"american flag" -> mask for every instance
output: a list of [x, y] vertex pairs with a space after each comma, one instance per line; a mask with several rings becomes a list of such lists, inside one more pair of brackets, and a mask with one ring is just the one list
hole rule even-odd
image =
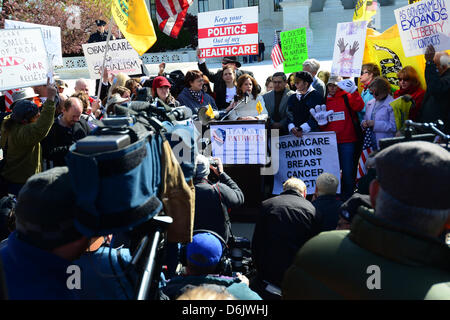
[[20, 89], [14, 89], [12, 90], [8, 90], [3, 92], [3, 93], [5, 97], [5, 102], [6, 110], [7, 112], [11, 112], [10, 108], [8, 108], [12, 105], [13, 101], [12, 94], [16, 91]]
[[372, 147], [373, 135], [373, 129], [371, 128], [367, 128], [364, 133], [363, 146], [358, 165], [357, 180], [361, 179], [365, 174], [367, 174], [366, 162], [369, 156], [373, 151]]
[[180, 31], [183, 25], [185, 18], [187, 12], [189, 7], [193, 2], [193, 0], [155, 0], [156, 8], [156, 12], [159, 29], [164, 33], [170, 36], [170, 37], [177, 38]]
[[275, 31], [273, 47], [271, 54], [271, 58], [273, 62], [273, 65], [275, 69], [281, 64], [283, 63], [284, 59], [281, 48], [279, 43], [279, 39], [277, 34]]

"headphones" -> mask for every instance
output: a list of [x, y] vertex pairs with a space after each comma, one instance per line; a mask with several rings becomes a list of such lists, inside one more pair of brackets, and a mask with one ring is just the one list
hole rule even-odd
[[[193, 231], [193, 237], [197, 234], [204, 233], [209, 233], [216, 237], [220, 242], [222, 246], [222, 254], [220, 259], [216, 266], [215, 273], [222, 275], [228, 276], [232, 276], [232, 265], [231, 260], [229, 257], [229, 249], [224, 239], [220, 235], [213, 231], [205, 229], [198, 229]], [[180, 250], [180, 261], [185, 267], [187, 264], [187, 245], [183, 245]]]

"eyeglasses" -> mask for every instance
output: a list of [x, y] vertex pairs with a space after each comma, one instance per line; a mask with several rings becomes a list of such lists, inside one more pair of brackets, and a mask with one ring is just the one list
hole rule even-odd
[[365, 74], [368, 74], [370, 72], [368, 71], [361, 71], [361, 76]]

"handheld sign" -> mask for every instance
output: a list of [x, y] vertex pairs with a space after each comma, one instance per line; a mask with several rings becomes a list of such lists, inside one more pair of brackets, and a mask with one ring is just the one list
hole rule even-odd
[[283, 55], [285, 59], [283, 63], [284, 69], [284, 73], [289, 73], [301, 71], [303, 68], [303, 62], [308, 59], [308, 53], [306, 33], [306, 28], [300, 28], [298, 29], [281, 32], [280, 36], [281, 40], [281, 46]]
[[0, 30], [0, 91], [46, 84], [49, 68], [46, 48], [42, 36], [41, 29], [37, 28], [31, 29], [4, 29]]
[[104, 58], [105, 60], [105, 68], [107, 68], [108, 72], [114, 74], [120, 73], [131, 74], [140, 74], [142, 62], [138, 54], [131, 46], [129, 42], [125, 39], [118, 40], [109, 41], [108, 50], [105, 59], [104, 55], [106, 47], [106, 42], [99, 42], [82, 45], [85, 58], [87, 63], [90, 76], [91, 79], [101, 79], [101, 70], [103, 63]]
[[247, 55], [258, 55], [258, 6], [255, 7], [241, 8], [206, 12], [198, 14], [198, 44], [201, 52], [200, 57], [205, 58]]
[[362, 62], [364, 54], [364, 48], [367, 30], [367, 21], [356, 21], [358, 22], [338, 23], [337, 26], [333, 57], [333, 61], [331, 71], [332, 75], [347, 77], [359, 77], [361, 73]]
[[41, 28], [42, 34], [47, 51], [50, 63], [54, 66], [63, 66], [62, 52], [61, 37], [61, 28], [59, 27], [43, 25], [25, 22], [19, 21], [9, 20], [5, 19], [5, 29], [14, 29], [21, 28], [19, 29], [30, 28]]
[[[313, 194], [315, 191], [315, 183], [319, 175], [326, 172], [334, 174], [340, 181], [340, 172], [339, 159], [337, 149], [337, 144], [335, 132], [314, 132], [312, 133], [304, 134], [302, 138], [298, 138], [293, 135], [281, 136], [279, 139], [278, 150], [272, 150], [272, 153], [278, 152], [279, 156], [279, 169], [274, 178], [273, 194], [280, 194], [283, 190], [282, 184], [289, 178], [294, 177], [301, 179], [306, 185], [308, 194]], [[340, 185], [337, 191], [340, 192]]]
[[450, 0], [433, 0], [427, 1], [419, 2], [394, 10], [396, 20], [399, 31], [402, 44], [406, 57], [410, 57], [414, 56], [423, 55], [428, 45], [433, 45], [437, 51], [442, 51], [450, 49], [450, 27], [449, 16]]

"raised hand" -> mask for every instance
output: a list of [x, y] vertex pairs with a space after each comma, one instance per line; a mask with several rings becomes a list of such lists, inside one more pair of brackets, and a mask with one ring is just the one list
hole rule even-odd
[[345, 44], [344, 46], [344, 42], [343, 38], [340, 38], [338, 41], [337, 45], [340, 50], [340, 53], [343, 53], [345, 50], [348, 44]]
[[51, 101], [55, 101], [55, 97], [57, 93], [57, 87], [56, 89], [55, 85], [50, 84], [50, 79], [51, 78], [47, 77], [47, 81], [46, 94], [47, 99]]
[[353, 56], [354, 56], [354, 55], [359, 48], [359, 43], [358, 41], [354, 41], [353, 46], [353, 47], [351, 46], [349, 50], [350, 55]]
[[334, 112], [331, 110], [327, 111], [326, 109], [326, 105], [316, 105], [316, 107], [315, 108], [311, 108], [310, 111], [311, 114], [321, 127], [327, 124], [328, 122], [328, 116], [332, 114]]
[[338, 82], [337, 85], [339, 88], [347, 92], [352, 94], [353, 93], [357, 90], [357, 87], [353, 80], [347, 79], [345, 79]]
[[426, 49], [425, 54], [425, 60], [428, 61], [433, 61], [434, 59], [435, 53], [435, 49], [433, 45], [429, 45]]

